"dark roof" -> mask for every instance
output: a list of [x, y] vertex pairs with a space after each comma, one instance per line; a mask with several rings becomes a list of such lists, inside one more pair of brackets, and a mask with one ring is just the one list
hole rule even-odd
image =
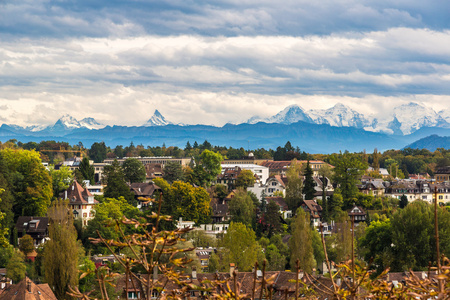
[[130, 187], [130, 190], [138, 197], [151, 197], [154, 193], [156, 191], [161, 191], [161, 188], [152, 182], [150, 183], [132, 183]]
[[286, 211], [288, 210], [288, 206], [284, 200], [283, 197], [278, 196], [276, 197], [265, 197], [266, 202], [269, 203], [270, 201], [274, 201], [280, 208], [282, 211]]
[[444, 167], [438, 168], [436, 172], [434, 173], [437, 174], [450, 174], [450, 166], [446, 166]]
[[[22, 281], [5, 289], [1, 295], [0, 294], [0, 299], [11, 300], [58, 300], [54, 294], [50, 288], [48, 284], [41, 284], [37, 285], [33, 282], [26, 276]], [[28, 287], [30, 290], [29, 292]]]
[[17, 221], [16, 224], [17, 232], [21, 232], [19, 233], [25, 232], [29, 234], [38, 233], [43, 233], [47, 232], [48, 227], [49, 223], [49, 218], [47, 217], [42, 217], [24, 216], [20, 216]]
[[320, 216], [320, 212], [322, 211], [322, 207], [313, 200], [303, 200], [302, 204], [301, 205], [305, 211], [306, 211], [310, 212], [311, 216], [311, 218], [319, 218]]

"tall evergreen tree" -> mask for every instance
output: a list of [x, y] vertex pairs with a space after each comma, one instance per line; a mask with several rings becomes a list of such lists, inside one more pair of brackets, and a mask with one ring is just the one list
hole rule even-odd
[[122, 195], [129, 203], [133, 205], [135, 204], [134, 195], [130, 190], [129, 186], [125, 183], [125, 176], [123, 172], [122, 168], [117, 160], [114, 160], [112, 164], [105, 166], [103, 174], [103, 178], [107, 185], [104, 190], [104, 196], [110, 198], [114, 198], [118, 199]]
[[95, 174], [95, 172], [94, 167], [90, 165], [89, 159], [86, 157], [84, 157], [81, 162], [79, 168], [80, 174], [82, 175], [83, 179], [81, 179], [77, 178], [78, 183], [79, 182], [83, 180], [89, 180], [90, 184], [94, 184], [95, 180], [94, 178]]
[[56, 200], [48, 212], [50, 224], [49, 231], [49, 241], [45, 244], [44, 253], [44, 261], [45, 279], [54, 292], [57, 299], [70, 299], [66, 293], [69, 291], [69, 287], [75, 287], [78, 283], [78, 254], [79, 248], [77, 242], [77, 233], [73, 223], [73, 216], [67, 204], [64, 200]]
[[123, 174], [124, 172], [124, 177], [126, 181], [131, 183], [140, 182], [144, 182], [146, 178], [146, 171], [144, 166], [138, 159], [134, 158], [129, 158], [124, 161], [124, 162], [122, 166]]
[[309, 216], [303, 209], [299, 208], [296, 215], [291, 224], [292, 228], [292, 235], [289, 241], [289, 248], [291, 252], [290, 263], [292, 269], [294, 269], [296, 265], [296, 260], [298, 259], [300, 263], [300, 268], [306, 272], [311, 273], [316, 263], [314, 259], [312, 241], [312, 230], [310, 226], [310, 220]]
[[305, 178], [302, 191], [306, 200], [310, 200], [314, 199], [315, 193], [315, 183], [313, 177], [313, 171], [310, 165], [309, 161], [307, 161], [307, 162], [304, 174]]
[[286, 185], [286, 194], [285, 199], [289, 209], [294, 213], [300, 205], [300, 204], [303, 199], [302, 194], [302, 186], [301, 171], [301, 167], [295, 158], [292, 161], [286, 174], [288, 181]]

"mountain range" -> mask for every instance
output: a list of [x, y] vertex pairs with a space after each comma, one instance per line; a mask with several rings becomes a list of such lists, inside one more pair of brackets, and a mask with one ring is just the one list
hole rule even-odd
[[165, 144], [182, 147], [189, 141], [203, 142], [205, 139], [215, 145], [258, 148], [264, 147], [273, 149], [289, 141], [303, 150], [312, 153], [329, 153], [342, 150], [357, 151], [377, 149], [398, 149], [408, 146], [434, 149], [438, 147], [450, 148], [450, 139], [437, 136], [450, 136], [450, 114], [448, 110], [437, 112], [416, 103], [409, 103], [395, 108], [381, 120], [373, 117], [361, 114], [342, 104], [338, 104], [328, 109], [306, 111], [298, 105], [292, 105], [268, 118], [253, 117], [241, 124], [227, 124], [221, 127], [202, 125], [194, 125], [176, 124], [168, 120], [157, 110], [147, 122], [141, 126], [104, 126], [92, 118], [85, 118], [79, 121], [69, 115], [62, 116], [54, 125], [21, 127], [16, 125], [3, 124], [0, 128], [0, 140], [5, 141], [12, 138], [22, 141], [60, 140], [75, 144], [81, 141], [85, 146], [102, 140], [112, 147], [119, 144], [125, 145], [131, 142], [153, 146]]

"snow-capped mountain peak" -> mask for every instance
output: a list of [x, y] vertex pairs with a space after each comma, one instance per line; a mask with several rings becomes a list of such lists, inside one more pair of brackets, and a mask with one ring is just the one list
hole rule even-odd
[[337, 103], [332, 107], [328, 109], [322, 109], [312, 110], [308, 111], [309, 116], [313, 119], [314, 123], [319, 124], [328, 124], [332, 126], [345, 127], [350, 127], [363, 128], [373, 123], [367, 118], [363, 115], [340, 103]]
[[144, 125], [145, 126], [163, 126], [171, 124], [174, 124], [171, 122], [167, 121], [163, 115], [157, 110], [156, 109], [153, 115]]
[[89, 118], [85, 118], [80, 121], [79, 122], [80, 126], [89, 129], [100, 129], [105, 127], [104, 125], [96, 121], [94, 118], [88, 117]]
[[266, 118], [253, 117], [248, 120], [247, 123], [252, 124], [259, 122], [273, 123], [288, 124], [295, 123], [299, 121], [312, 122], [311, 118], [307, 115], [303, 109], [297, 105], [290, 105], [272, 117]]
[[53, 127], [68, 129], [73, 129], [80, 128], [81, 126], [79, 122], [74, 118], [68, 114], [67, 114], [65, 115], [64, 115], [59, 119], [57, 121], [54, 125]]
[[398, 121], [401, 125], [399, 128], [404, 135], [409, 134], [423, 127], [430, 127], [438, 125], [440, 122], [438, 114], [431, 108], [423, 106], [417, 103], [411, 102], [407, 104], [404, 104], [394, 108], [394, 116]]

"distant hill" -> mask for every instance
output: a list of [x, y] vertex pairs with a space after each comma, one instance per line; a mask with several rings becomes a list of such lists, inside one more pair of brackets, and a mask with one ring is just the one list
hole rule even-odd
[[441, 148], [450, 149], [450, 136], [443, 136], [443, 137], [436, 135], [431, 135], [416, 141], [406, 146], [405, 148], [422, 149], [427, 149], [432, 152], [434, 152], [437, 148]]

